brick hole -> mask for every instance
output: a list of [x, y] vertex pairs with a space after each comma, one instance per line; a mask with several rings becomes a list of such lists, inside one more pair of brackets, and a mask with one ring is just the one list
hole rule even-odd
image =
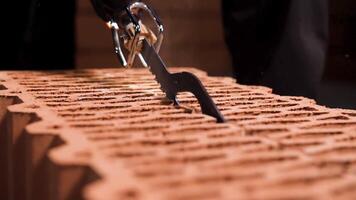
[[[67, 89], [68, 88], [70, 89], [74, 87], [73, 85], [65, 84], [61, 85], [51, 84], [46, 83], [48, 84], [41, 85], [43, 84], [39, 85], [27, 85], [28, 88], [33, 89], [42, 89], [44, 88], [54, 90], [65, 88]], [[82, 87], [86, 87], [83, 85], [84, 86], [77, 85], [76, 84], [75, 88]]]
[[256, 119], [255, 117], [240, 117], [236, 116], [238, 117], [231, 116], [229, 117], [228, 115], [227, 120], [230, 122], [239, 122], [250, 121]]
[[[238, 183], [240, 179], [240, 181], [245, 181], [247, 180], [252, 181], [261, 178], [257, 175], [247, 174], [216, 174], [212, 173], [212, 175], [182, 178], [174, 178], [158, 181], [153, 185], [157, 188], [164, 189], [169, 189], [174, 191], [179, 190], [188, 191], [183, 193], [175, 194], [176, 199], [183, 200], [187, 199], [191, 200], [204, 199], [222, 199], [221, 194], [218, 188], [222, 186], [220, 185]], [[191, 188], [189, 191], [187, 188]], [[192, 190], [193, 187], [196, 190]]]
[[[221, 199], [221, 194], [218, 190], [218, 188], [211, 187], [207, 188], [200, 188], [202, 189], [195, 188], [194, 190], [190, 189], [191, 190], [185, 190], [185, 187], [181, 188], [182, 191], [179, 191], [180, 188], [174, 189], [173, 184], [172, 186], [173, 192], [172, 190], [167, 194], [169, 194], [167, 198], [173, 200], [194, 200]], [[197, 184], [195, 187], [199, 187]], [[200, 192], [203, 190], [205, 192]], [[156, 187], [159, 188], [159, 187], [160, 186]]]
[[153, 105], [157, 105], [157, 101], [158, 103], [160, 100], [160, 103], [166, 105], [172, 103], [168, 101], [169, 102], [165, 103], [166, 102], [161, 100], [164, 98], [160, 97], [150, 98], [146, 97], [134, 98], [128, 97], [124, 97], [126, 98], [122, 98], [122, 100], [116, 102], [120, 102], [125, 103], [123, 102], [130, 103], [136, 103], [145, 102], [156, 103], [156, 104]]
[[324, 113], [308, 112], [296, 112], [294, 113], [283, 114], [277, 115], [267, 116], [267, 118], [279, 119], [282, 118], [280, 119], [296, 118], [301, 118], [310, 117], [326, 114], [328, 113]]
[[284, 139], [280, 141], [279, 142], [280, 148], [285, 148], [292, 149], [290, 148], [297, 149], [302, 149], [307, 147], [316, 146], [324, 144], [324, 141], [319, 140], [314, 138], [308, 138], [306, 139], [298, 139], [300, 140], [292, 139]]
[[29, 86], [33, 85], [37, 85], [41, 84], [41, 85], [49, 83], [50, 81], [46, 79], [34, 79], [32, 77], [30, 81], [19, 81], [19, 84], [22, 85], [26, 86], [29, 85]]
[[329, 129], [342, 128], [348, 126], [348, 127], [352, 127], [356, 126], [356, 122], [316, 122], [316, 124], [307, 126], [301, 127], [301, 129], [312, 129], [316, 128], [325, 129]]
[[251, 122], [250, 125], [281, 125], [291, 125], [298, 124], [306, 122], [308, 122], [311, 120], [299, 119], [285, 119], [273, 120], [269, 119], [271, 120], [265, 120], [258, 122]]
[[[51, 98], [53, 99], [43, 100], [42, 101], [42, 102], [51, 104], [52, 103], [62, 103], [66, 104], [75, 103], [74, 101], [70, 100], [67, 98]], [[76, 105], [78, 105], [77, 103]]]
[[[0, 84], [0, 90], [7, 90], [9, 88], [7, 88], [3, 85]], [[2, 81], [0, 81], [1, 82], [7, 82], [4, 80]]]
[[153, 157], [156, 155], [155, 151], [151, 150], [152, 151], [147, 150], [143, 151], [133, 150], [122, 150], [116, 149], [112, 148], [114, 149], [110, 149], [106, 156], [110, 157], [111, 158], [120, 158], [131, 159], [135, 159], [139, 158], [140, 159], [144, 157]]
[[80, 97], [75, 100], [77, 101], [83, 102], [90, 101], [104, 101], [113, 100], [117, 98], [115, 97], [84, 97], [86, 98], [82, 97]]
[[26, 105], [25, 108], [34, 109], [39, 109], [40, 107], [40, 106], [32, 104], [33, 105]]
[[237, 111], [226, 113], [225, 116], [246, 116], [244, 117], [251, 116], [268, 115], [273, 114], [277, 114], [281, 113], [281, 111], [273, 110], [248, 110], [246, 111]]
[[[131, 136], [129, 135], [118, 135], [114, 134], [100, 133], [89, 133], [94, 136], [88, 136], [88, 139], [94, 141], [100, 142], [102, 141], [106, 141], [121, 140], [119, 141], [125, 140], [131, 138]], [[94, 134], [96, 135], [93, 135]]]
[[102, 124], [92, 122], [91, 124], [85, 123], [70, 124], [70, 127], [77, 128], [91, 128], [106, 127], [112, 127], [113, 125], [112, 123], [108, 123]]
[[41, 92], [48, 91], [52, 91], [55, 89], [47, 88], [40, 88], [38, 89], [28, 89], [25, 91], [30, 92]]
[[100, 82], [97, 80], [81, 80], [79, 81], [73, 81], [73, 83], [74, 85], [79, 84], [85, 84], [83, 85], [92, 84], [97, 84]]
[[310, 172], [308, 173], [307, 171], [298, 173], [294, 175], [292, 174], [288, 176], [284, 177], [282, 177], [278, 180], [275, 183], [276, 188], [277, 187], [282, 185], [289, 188], [292, 187], [300, 187], [304, 185], [308, 185], [312, 187], [313, 185], [318, 184], [327, 185], [331, 185], [340, 178], [341, 174], [340, 170], [333, 170], [325, 171], [319, 170], [319, 172], [314, 172], [316, 171]]
[[194, 163], [207, 162], [209, 161], [218, 162], [216, 161], [224, 158], [227, 156], [223, 153], [216, 153], [214, 154], [210, 152], [209, 154], [193, 155], [181, 155], [173, 157], [169, 157], [167, 158], [167, 162], [174, 163], [183, 163], [181, 164], [188, 163]]
[[212, 92], [216, 94], [223, 94], [227, 95], [236, 94], [242, 90], [240, 89], [229, 89], [223, 90], [225, 89], [217, 90], [215, 89], [217, 88], [211, 88], [216, 90]]
[[356, 140], [356, 134], [352, 135], [345, 135], [344, 137], [336, 138], [335, 141], [338, 142], [351, 142]]
[[37, 96], [48, 96], [50, 98], [54, 98], [63, 96], [64, 97], [70, 97], [67, 95], [63, 95], [64, 91], [47, 91], [43, 92], [37, 92], [34, 94], [32, 95]]
[[180, 109], [166, 110], [167, 111], [163, 110], [159, 113], [162, 115], [175, 115], [185, 113], [187, 113], [186, 109], [182, 108], [184, 109]]
[[269, 100], [273, 101], [275, 99], [271, 97], [261, 96], [253, 96], [245, 97], [241, 97], [237, 94], [235, 95], [238, 97], [232, 96], [228, 97], [227, 100], [234, 101], [254, 101], [258, 102], [269, 101]]
[[345, 116], [343, 116], [339, 115], [341, 116], [337, 116], [322, 118], [317, 119], [319, 120], [347, 120], [351, 119]]
[[291, 135], [287, 138], [309, 138], [316, 139], [329, 137], [333, 137], [335, 136], [345, 134], [341, 131], [310, 131], [306, 132], [301, 132], [294, 135]]
[[215, 99], [220, 99], [218, 98], [222, 99], [231, 97], [231, 95], [223, 94], [219, 94], [213, 93], [209, 95], [211, 96], [211, 97]]
[[65, 118], [70, 118], [85, 117], [91, 117], [97, 115], [94, 113], [80, 113], [68, 112], [70, 113], [66, 112], [63, 112], [59, 111], [58, 115]]
[[62, 126], [60, 125], [50, 125], [52, 126], [47, 126], [47, 129], [52, 130], [57, 130], [62, 128]]
[[233, 108], [226, 106], [226, 103], [225, 103], [222, 105], [217, 105], [219, 104], [215, 102], [216, 104], [219, 108], [221, 112], [225, 111], [229, 111]]
[[194, 184], [216, 184], [223, 183], [238, 182], [242, 180], [247, 180], [251, 181], [256, 180], [261, 178], [261, 175], [259, 174], [236, 174], [230, 173], [232, 174], [221, 174], [215, 175], [213, 174], [200, 177], [195, 177], [193, 181]]
[[168, 169], [166, 170], [173, 169], [179, 169], [183, 168], [184, 164], [174, 163], [169, 162], [167, 158], [168, 157], [161, 157], [158, 156], [154, 157], [146, 157], [138, 159], [125, 160], [127, 161], [125, 165], [126, 167], [130, 167], [133, 169], [147, 169], [145, 170], [154, 169]]
[[143, 146], [149, 146], [153, 147], [158, 146], [172, 146], [176, 145], [189, 144], [198, 142], [198, 140], [194, 138], [189, 139], [187, 138], [182, 138], [180, 139], [176, 138], [178, 139], [174, 139], [158, 140], [152, 140], [136, 142], [138, 145]]
[[312, 107], [304, 106], [306, 107], [296, 108], [289, 109], [289, 111], [318, 111], [318, 109]]
[[341, 114], [346, 115], [352, 117], [356, 117], [356, 112], [344, 112]]
[[191, 134], [195, 132], [201, 133], [199, 134], [203, 133], [219, 131], [224, 128], [228, 128], [225, 125], [219, 126], [214, 125], [217, 123], [215, 123], [208, 126], [207, 126], [204, 124], [193, 125], [186, 127], [179, 128], [170, 130], [166, 130], [162, 132], [166, 135], [176, 134], [179, 135]]
[[258, 103], [265, 104], [280, 104], [278, 103], [282, 104], [286, 104], [291, 103], [291, 102], [283, 100], [277, 99], [265, 99], [267, 100], [262, 100], [258, 101]]
[[346, 145], [340, 145], [332, 147], [326, 150], [321, 151], [321, 152], [315, 154], [319, 157], [321, 156], [323, 157], [327, 157], [325, 158], [332, 156], [332, 155], [337, 156], [340, 158], [344, 157], [342, 156], [352, 155], [356, 155], [356, 146], [349, 145], [345, 144]]
[[178, 121], [182, 122], [185, 120], [199, 120], [199, 121], [204, 118], [203, 116], [193, 115], [194, 116], [180, 115], [175, 115], [167, 116], [169, 115], [164, 115], [162, 116], [157, 116], [150, 118], [137, 119], [130, 122], [128, 123], [133, 124], [143, 123], [154, 122], [171, 122]]
[[134, 175], [140, 178], [149, 179], [155, 179], [159, 178], [160, 179], [165, 178], [169, 178], [175, 176], [179, 176], [183, 174], [183, 170], [181, 169], [172, 169], [168, 168], [166, 169], [163, 167], [155, 167], [147, 168], [147, 166], [140, 169], [135, 169]]
[[235, 132], [224, 132], [226, 133], [222, 132], [224, 133], [216, 133], [208, 134], [207, 137], [210, 138], [214, 139], [223, 138], [231, 137], [232, 136], [237, 135], [237, 133]]
[[273, 108], [275, 109], [282, 108], [293, 107], [299, 105], [297, 104], [285, 104], [279, 103], [281, 104], [261, 104], [254, 106], [249, 106], [245, 108], [250, 109], [262, 109], [260, 110]]
[[132, 102], [136, 103], [140, 101], [133, 101], [130, 99], [126, 99], [128, 100], [115, 100], [101, 101], [97, 101], [91, 102], [92, 104], [97, 105], [101, 105], [116, 104], [124, 104], [128, 105], [134, 103]]
[[249, 91], [243, 92], [243, 91], [239, 94], [237, 95], [244, 96], [265, 96], [265, 94], [261, 93], [257, 93]]
[[84, 122], [101, 121], [109, 121], [127, 119], [132, 119], [139, 118], [147, 116], [147, 114], [138, 114], [134, 115], [119, 115], [113, 116], [115, 115], [101, 116], [96, 116], [92, 115], [95, 117], [84, 117], [71, 119], [67, 119], [67, 122]]
[[265, 135], [276, 134], [290, 131], [287, 129], [289, 128], [247, 128], [245, 131], [245, 135], [249, 136], [260, 135], [258, 136], [262, 135]]
[[19, 91], [11, 91], [8, 93], [13, 94], [21, 94], [23, 92]]
[[110, 90], [119, 89], [123, 87], [122, 85], [113, 85], [109, 86], [96, 86], [86, 87], [89, 89], [98, 91], [105, 90]]
[[90, 90], [66, 90], [64, 91], [59, 91], [58, 94], [64, 94], [68, 95], [77, 94], [91, 94], [96, 91]]
[[57, 111], [62, 112], [76, 112], [87, 111], [91, 111], [95, 112], [100, 111], [113, 110], [125, 108], [129, 108], [131, 106], [129, 105], [110, 105], [112, 106], [107, 105], [105, 106], [96, 106], [78, 107], [70, 108], [60, 109]]
[[45, 105], [49, 107], [53, 107], [54, 108], [59, 107], [63, 108], [66, 107], [77, 106], [81, 104], [77, 103], [72, 103], [66, 102], [63, 102], [59, 103], [46, 103]]
[[71, 79], [67, 78], [53, 78], [49, 80], [52, 82], [71, 82], [76, 80], [81, 77], [79, 75], [77, 76], [76, 77]]
[[214, 168], [224, 169], [224, 168], [228, 169], [232, 168], [247, 168], [251, 167], [252, 168], [257, 167], [268, 168], [269, 166], [273, 166], [276, 164], [281, 165], [284, 163], [294, 162], [298, 161], [299, 157], [295, 155], [263, 155], [255, 156], [257, 155], [251, 156], [253, 155], [249, 156], [245, 156], [241, 159], [239, 159], [232, 161], [225, 161], [225, 162], [214, 165]]
[[255, 140], [257, 141], [226, 141], [211, 143], [207, 144], [203, 144], [187, 145], [171, 149], [172, 152], [188, 152], [205, 150], [208, 151], [212, 149], [222, 150], [225, 149], [240, 148], [238, 147], [252, 145], [261, 144], [261, 141]]
[[70, 100], [68, 100], [69, 96], [55, 96], [57, 97], [49, 96], [35, 96], [36, 99], [40, 99], [45, 102], [70, 102]]
[[127, 132], [134, 133], [140, 132], [155, 131], [162, 129], [168, 128], [168, 125], [157, 124], [153, 124], [149, 125], [145, 124], [147, 125], [138, 125], [122, 126], [119, 128], [100, 127], [92, 128], [88, 130], [85, 130], [85, 133], [88, 134], [98, 134], [108, 132], [123, 133]]
[[205, 124], [206, 125], [211, 125], [216, 124], [216, 119], [211, 117], [207, 118], [197, 119], [188, 120], [185, 120], [177, 124], [180, 126], [197, 126]]
[[[156, 101], [146, 102], [142, 102], [141, 104], [141, 101], [136, 101], [140, 103], [140, 106], [146, 107], [150, 107], [158, 105], [157, 104], [157, 102]], [[161, 103], [159, 104], [164, 105], [169, 105], [172, 103], [169, 101], [164, 100], [159, 102]], [[130, 102], [133, 102], [131, 99]], [[182, 102], [180, 101], [180, 103], [184, 103]], [[172, 108], [171, 106], [170, 108]]]
[[181, 138], [183, 139], [176, 139], [156, 140], [149, 140], [137, 141], [119, 142], [115, 142], [112, 144], [103, 145], [102, 148], [105, 149], [123, 148], [127, 147], [132, 148], [142, 149], [143, 148], [153, 148], [164, 147], [177, 146], [189, 144], [194, 143], [195, 143], [199, 140], [193, 138], [191, 139], [186, 138], [188, 139]]
[[221, 101], [216, 102], [217, 106], [244, 106], [253, 105], [256, 103], [245, 101], [247, 102], [240, 101], [242, 102], [228, 102], [224, 100], [225, 101], [219, 102]]
[[289, 97], [290, 100], [299, 102], [305, 100], [305, 98], [301, 97]]
[[142, 93], [140, 94], [128, 96], [127, 97], [134, 99], [138, 98], [139, 99], [148, 99], [146, 100], [151, 99], [146, 97], [152, 97], [156, 95], [152, 93]]
[[43, 84], [45, 85], [38, 85], [24, 86], [29, 90], [38, 90], [47, 89], [52, 90], [56, 90], [58, 89], [54, 88], [47, 84]]
[[140, 192], [136, 189], [134, 188], [130, 188], [132, 189], [128, 189], [122, 190], [118, 192], [117, 193], [116, 197], [118, 198], [116, 199], [125, 200], [136, 200], [141, 199], [140, 196], [141, 196]]

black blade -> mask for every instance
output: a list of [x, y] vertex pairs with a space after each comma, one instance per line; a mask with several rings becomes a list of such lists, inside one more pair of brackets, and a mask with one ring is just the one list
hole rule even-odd
[[161, 86], [162, 91], [166, 93], [167, 98], [177, 103], [176, 96], [178, 92], [189, 92], [193, 93], [198, 100], [201, 107], [203, 113], [211, 116], [216, 118], [218, 122], [225, 122], [224, 118], [211, 98], [199, 79], [195, 75], [191, 73], [186, 72], [171, 74], [167, 69], [164, 63], [153, 47], [146, 41], [148, 40], [143, 40], [143, 48], [141, 53], [147, 64], [150, 68], [151, 72], [155, 75], [157, 81]]
[[168, 71], [165, 64], [158, 54], [156, 52], [154, 48], [149, 44], [147, 40], [143, 40], [143, 48], [141, 53], [146, 62], [157, 81], [161, 86], [161, 89], [165, 92], [167, 96], [170, 100], [174, 100], [175, 97], [178, 91], [176, 86], [173, 82], [171, 75]]

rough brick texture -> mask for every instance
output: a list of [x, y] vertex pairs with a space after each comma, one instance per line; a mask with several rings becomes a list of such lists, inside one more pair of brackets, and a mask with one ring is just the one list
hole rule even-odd
[[166, 199], [175, 200], [218, 199], [356, 199], [356, 111], [328, 108], [316, 105], [314, 101], [300, 97], [285, 97], [272, 94], [269, 88], [237, 85], [231, 78], [211, 77], [200, 71], [189, 69], [199, 76], [229, 122], [225, 124], [216, 124], [213, 118], [201, 114], [196, 100], [189, 94], [182, 94], [178, 97], [184, 107], [175, 108], [164, 100], [164, 96], [148, 70], [103, 69], [97, 70], [38, 72], [1, 72], [0, 110], [1, 128], [0, 148], [1, 160], [1, 193], [11, 199], [112, 199]]

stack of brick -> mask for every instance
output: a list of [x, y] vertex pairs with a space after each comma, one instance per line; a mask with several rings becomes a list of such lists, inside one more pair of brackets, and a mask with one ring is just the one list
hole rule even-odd
[[172, 200], [223, 199], [356, 199], [356, 111], [326, 108], [309, 99], [274, 95], [269, 88], [238, 85], [231, 78], [209, 77], [203, 72], [186, 68], [198, 75], [229, 122], [218, 125], [213, 118], [201, 114], [197, 102], [190, 94], [183, 93], [178, 96], [183, 107], [175, 107], [164, 100], [164, 95], [147, 69], [128, 70], [120, 69], [95, 70], [39, 72], [0, 72], [0, 105], [1, 135], [0, 140], [1, 168], [0, 174], [1, 194], [8, 199], [120, 199], [168, 199]]

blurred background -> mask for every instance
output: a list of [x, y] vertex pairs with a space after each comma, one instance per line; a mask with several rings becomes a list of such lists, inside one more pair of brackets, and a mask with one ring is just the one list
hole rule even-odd
[[[224, 41], [221, 14], [221, 4], [219, 0], [205, 0], [204, 2], [197, 0], [180, 0], [178, 5], [174, 0], [147, 0], [145, 1], [154, 7], [164, 22], [166, 29], [165, 38], [162, 49], [161, 54], [169, 66], [192, 66], [206, 71], [211, 75], [232, 75], [232, 70], [230, 58]], [[330, 43], [328, 60], [325, 69], [322, 83], [319, 94], [318, 103], [335, 107], [352, 108], [356, 108], [356, 1], [352, 0], [330, 0]], [[102, 21], [96, 16], [88, 0], [77, 0], [76, 33], [77, 43], [76, 66], [80, 68], [89, 67], [106, 66], [117, 66], [118, 64], [115, 56], [112, 52], [112, 44], [110, 32], [106, 28]]]
[[[2, 55], [2, 66], [25, 66], [23, 69], [35, 69], [39, 66], [66, 68], [62, 66], [81, 68], [115, 67], [120, 66], [113, 52], [111, 33], [104, 22], [96, 16], [89, 0], [76, 0], [74, 5], [72, 0], [62, 0], [60, 4], [53, 1], [28, 0], [19, 6], [17, 2], [7, 1], [2, 8], [2, 25], [7, 28], [2, 32], [1, 42], [6, 50]], [[145, 0], [145, 2], [153, 7], [161, 17], [165, 27], [165, 37], [160, 56], [167, 62], [168, 66], [175, 66], [195, 67], [207, 71], [210, 75], [227, 76], [233, 76], [231, 59], [224, 40], [224, 34], [222, 25], [221, 6], [220, 0], [179, 0], [179, 4], [174, 0]], [[319, 91], [318, 103], [334, 107], [356, 108], [356, 0], [330, 0], [330, 41], [327, 65], [324, 70], [323, 81]], [[39, 6], [46, 9], [40, 9], [37, 15], [42, 16], [52, 16], [43, 18], [39, 17], [39, 21], [34, 24], [31, 20], [36, 13], [28, 12], [25, 8]], [[19, 43], [17, 34], [25, 32], [24, 45], [13, 45]], [[58, 48], [60, 53], [55, 55], [50, 51], [54, 48]], [[35, 63], [32, 65], [24, 64], [20, 62]], [[38, 34], [32, 30], [40, 30]], [[28, 23], [22, 23], [25, 18]], [[60, 41], [74, 41], [64, 43]], [[13, 60], [20, 60], [14, 64]], [[41, 27], [36, 29], [35, 25]]]
[[[197, 0], [179, 0], [179, 4], [174, 0], [145, 0], [145, 2], [155, 9], [163, 21], [165, 28], [165, 36], [161, 52], [161, 55], [169, 66], [192, 66], [200, 68], [214, 75], [229, 75], [232, 73], [230, 60], [226, 46], [223, 37], [223, 33], [220, 4], [220, 0], [204, 0], [204, 2]], [[86, 67], [109, 66], [117, 66], [118, 62], [116, 57], [113, 52], [111, 33], [101, 19], [97, 17], [89, 0], [77, 0], [76, 35], [77, 47], [76, 66], [80, 68]]]

